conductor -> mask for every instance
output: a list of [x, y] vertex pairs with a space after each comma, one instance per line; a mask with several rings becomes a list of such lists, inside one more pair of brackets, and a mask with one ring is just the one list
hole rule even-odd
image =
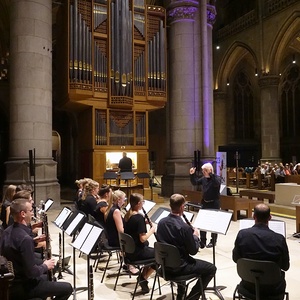
[[[220, 209], [220, 199], [219, 201], [220, 193], [221, 177], [215, 174], [214, 175], [213, 167], [211, 163], [206, 163], [201, 166], [203, 175], [204, 176], [198, 177], [195, 173], [196, 168], [190, 168], [190, 180], [193, 185], [202, 185], [203, 198], [202, 201], [202, 209]], [[212, 232], [210, 242], [206, 245], [206, 231], [200, 231], [200, 238], [201, 240], [200, 245], [200, 249], [205, 247], [209, 248], [213, 247], [216, 243], [217, 239], [217, 234]]]
[[118, 165], [119, 169], [119, 172], [132, 172], [132, 162], [131, 158], [127, 157], [127, 153], [125, 152], [123, 152], [123, 156], [120, 160]]

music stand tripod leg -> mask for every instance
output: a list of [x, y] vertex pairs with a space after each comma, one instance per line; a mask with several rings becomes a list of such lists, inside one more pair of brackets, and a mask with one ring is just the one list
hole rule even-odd
[[[204, 290], [207, 291], [213, 291], [220, 300], [225, 300], [220, 292], [220, 290], [222, 290], [226, 288], [225, 286], [217, 286], [216, 283], [216, 274], [215, 274], [213, 279], [214, 285], [213, 283], [213, 287], [209, 287]], [[216, 265], [215, 256], [215, 245], [216, 243], [215, 236], [213, 236], [213, 264]]]

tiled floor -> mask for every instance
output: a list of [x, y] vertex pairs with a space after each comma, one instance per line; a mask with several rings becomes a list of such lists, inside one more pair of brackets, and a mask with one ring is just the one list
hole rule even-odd
[[[221, 292], [224, 300], [232, 299], [234, 290], [239, 280], [236, 270], [236, 266], [231, 257], [234, 240], [239, 229], [240, 220], [236, 222], [231, 222], [226, 235], [219, 235], [218, 242], [214, 252], [216, 252], [215, 263], [217, 267], [216, 281], [216, 285], [225, 287]], [[99, 270], [93, 274], [94, 300], [103, 299], [131, 299], [131, 291], [133, 291], [136, 278], [126, 275], [122, 275], [117, 286], [116, 291], [113, 290], [118, 264], [115, 256], [110, 264], [111, 268], [107, 271], [107, 275], [103, 283], [100, 283], [103, 271]], [[291, 267], [286, 273], [287, 289], [290, 295], [290, 300], [300, 300], [299, 286], [300, 286], [300, 271], [299, 239], [293, 238], [292, 234], [295, 232], [295, 220], [293, 219], [278, 217], [274, 216], [273, 219], [283, 220], [286, 224], [287, 241], [290, 253]], [[76, 287], [87, 287], [87, 260], [85, 255], [80, 257], [76, 249], [76, 276], [75, 274]], [[52, 254], [59, 254], [58, 240], [58, 236], [61, 230], [51, 223], [61, 211], [50, 209], [48, 213], [49, 226], [52, 242]], [[65, 256], [71, 256], [70, 270], [73, 270], [73, 248], [70, 246], [71, 238], [65, 234]], [[198, 252], [196, 256], [201, 259], [213, 262], [213, 250], [206, 248]], [[155, 290], [154, 299], [171, 299], [171, 294], [169, 285], [162, 288], [162, 296]], [[87, 291], [76, 293], [76, 299], [83, 300], [88, 299]], [[63, 272], [63, 279], [73, 284], [74, 276]], [[214, 293], [207, 293], [207, 299], [219, 299]], [[150, 294], [135, 297], [137, 299], [150, 299]], [[158, 206], [157, 204], [149, 214], [150, 217]], [[150, 279], [149, 286], [152, 287], [153, 279]], [[154, 237], [150, 241], [150, 245], [155, 242]], [[168, 206], [167, 202], [159, 205], [163, 205]], [[90, 263], [94, 262], [91, 258]]]

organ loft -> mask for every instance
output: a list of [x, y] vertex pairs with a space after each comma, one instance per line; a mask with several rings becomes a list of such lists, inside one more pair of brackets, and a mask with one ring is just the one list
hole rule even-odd
[[90, 177], [99, 182], [103, 182], [103, 173], [109, 170], [117, 171], [118, 162], [124, 150], [132, 158], [134, 171], [143, 172], [149, 172], [148, 115], [149, 111], [159, 109], [165, 106], [167, 99], [166, 13], [163, 7], [146, 4], [145, 0], [88, 0], [69, 0], [67, 5], [61, 6], [56, 22], [62, 30], [57, 37], [56, 51], [57, 67], [56, 85], [58, 96], [58, 105], [63, 109], [78, 115], [78, 147], [79, 177], [85, 176]]

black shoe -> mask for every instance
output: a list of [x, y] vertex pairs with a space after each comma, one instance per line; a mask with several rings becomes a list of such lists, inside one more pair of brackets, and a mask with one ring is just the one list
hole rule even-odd
[[142, 290], [143, 295], [144, 294], [149, 293], [150, 290], [148, 286], [148, 281], [145, 279], [144, 279], [142, 275], [139, 275], [137, 279], [138, 282]]
[[214, 245], [211, 241], [210, 243], [206, 245], [206, 248], [210, 248], [214, 247]]
[[200, 241], [200, 248], [202, 249], [206, 247], [204, 246], [206, 246], [204, 242]]

